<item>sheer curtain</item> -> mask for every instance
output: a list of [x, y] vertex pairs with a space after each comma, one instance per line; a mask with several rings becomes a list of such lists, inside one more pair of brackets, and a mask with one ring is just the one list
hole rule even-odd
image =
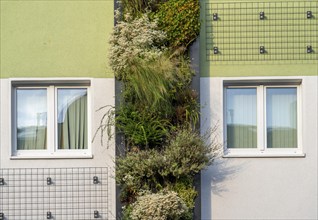
[[297, 88], [276, 88], [266, 88], [266, 112], [267, 134], [267, 148], [297, 148]]
[[257, 148], [257, 95], [256, 88], [227, 88], [226, 93], [226, 113], [227, 135], [227, 140], [226, 140], [228, 148]]
[[17, 137], [17, 150], [42, 150], [47, 148], [47, 89], [16, 89], [16, 103]]
[[58, 145], [58, 149], [87, 149], [88, 144], [88, 140], [87, 133], [88, 135], [87, 126], [87, 89], [58, 89]]

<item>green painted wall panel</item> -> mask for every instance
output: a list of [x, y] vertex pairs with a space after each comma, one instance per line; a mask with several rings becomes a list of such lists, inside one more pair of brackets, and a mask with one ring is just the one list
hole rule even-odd
[[90, 0], [72, 1], [63, 0], [57, 1], [35, 1], [31, 0], [23, 1], [9, 1], [1, 0], [1, 69], [0, 78], [15, 77], [100, 77], [104, 78], [113, 77], [113, 74], [108, 64], [107, 58], [109, 49], [108, 41], [114, 22], [113, 18], [114, 4], [113, 0], [104, 0], [94, 1]]
[[232, 65], [217, 65], [209, 64], [207, 65], [201, 65], [200, 70], [202, 77], [228, 77], [263, 76], [303, 76], [318, 75], [318, 64], [291, 64], [287, 65], [273, 64], [249, 65], [243, 65], [245, 64], [239, 65], [240, 64]]
[[[201, 0], [201, 16], [200, 53], [200, 68], [201, 76], [223, 77], [244, 76], [284, 76], [307, 75], [318, 75], [318, 17], [316, 16], [318, 12], [318, 0], [287, 0], [274, 1], [264, 0], [241, 1], [229, 0]], [[314, 52], [310, 53], [306, 52], [308, 44], [312, 46]], [[266, 53], [260, 54], [259, 50], [260, 46], [265, 46]], [[309, 19], [305, 16], [309, 10], [313, 13], [313, 17]], [[259, 12], [265, 12], [265, 19], [261, 20], [259, 17]], [[219, 50], [215, 55], [214, 51], [215, 46]], [[217, 19], [213, 19], [214, 13], [217, 13]]]

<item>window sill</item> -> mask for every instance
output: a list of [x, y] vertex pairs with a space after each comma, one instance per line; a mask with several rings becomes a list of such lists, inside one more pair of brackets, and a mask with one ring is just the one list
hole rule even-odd
[[262, 153], [249, 153], [243, 152], [245, 153], [228, 153], [223, 155], [222, 157], [225, 158], [305, 158], [307, 154], [298, 152], [296, 153], [293, 152], [291, 153], [284, 152], [280, 153], [277, 152], [273, 153], [264, 152]]
[[11, 155], [10, 160], [26, 160], [43, 159], [93, 159], [93, 155], [38, 155], [34, 156], [28, 155], [20, 155], [18, 156], [12, 156]]

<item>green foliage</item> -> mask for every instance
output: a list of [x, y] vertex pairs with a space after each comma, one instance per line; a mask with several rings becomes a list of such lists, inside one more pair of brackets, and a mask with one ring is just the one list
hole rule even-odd
[[212, 148], [205, 143], [198, 133], [192, 131], [188, 128], [184, 128], [179, 130], [174, 134], [171, 135], [169, 143], [165, 149], [165, 153], [167, 160], [167, 164], [168, 164], [166, 172], [175, 177], [178, 178], [193, 176], [198, 173], [205, 167], [210, 164], [211, 160], [211, 152]]
[[125, 13], [129, 13], [136, 17], [140, 16], [141, 14], [146, 12], [149, 11], [153, 11], [157, 10], [158, 4], [167, 0], [121, 0], [122, 7]]
[[170, 129], [171, 125], [169, 121], [161, 118], [153, 112], [145, 110], [143, 111], [139, 111], [132, 105], [127, 104], [121, 108], [117, 114], [116, 120], [116, 124], [118, 129], [123, 132], [126, 138], [128, 148], [134, 147], [138, 147], [142, 149], [152, 148], [162, 144]]
[[[160, 151], [152, 149], [150, 150], [137, 150], [130, 152], [124, 157], [117, 158], [116, 169], [116, 182], [122, 186], [122, 194], [125, 201], [134, 201], [138, 193], [142, 190], [149, 190], [153, 192], [156, 192], [166, 187], [174, 185], [179, 182], [184, 182], [183, 186], [177, 185], [173, 190], [177, 190], [183, 195], [188, 194], [191, 198], [191, 195], [195, 197], [190, 190], [192, 182], [193, 176], [211, 162], [211, 150], [215, 147], [207, 146], [197, 133], [193, 132], [190, 129], [186, 128], [178, 131], [173, 135], [170, 136], [170, 140], [167, 146]], [[189, 197], [186, 197], [187, 204], [191, 207], [189, 200]]]
[[120, 80], [124, 80], [126, 75], [126, 71], [129, 69], [131, 64], [134, 59], [139, 58], [145, 60], [155, 60], [162, 54], [164, 50], [164, 46], [166, 39], [166, 35], [164, 31], [158, 29], [157, 21], [155, 20], [151, 21], [148, 17], [148, 14], [144, 14], [139, 18], [135, 19], [129, 14], [124, 14], [124, 21], [119, 21], [116, 26], [115, 26], [109, 42], [111, 46], [109, 56], [109, 63], [115, 73], [115, 76]]
[[123, 207], [123, 209], [122, 214], [123, 214], [121, 219], [124, 220], [131, 220], [131, 213], [133, 209], [133, 208], [130, 204], [128, 205]]
[[177, 182], [167, 187], [171, 190], [177, 193], [180, 198], [184, 201], [188, 208], [188, 209], [184, 216], [184, 219], [192, 219], [192, 214], [195, 204], [195, 202], [194, 202], [197, 195], [197, 191], [195, 189], [193, 185], [193, 178], [185, 178], [177, 180]]
[[199, 120], [199, 109], [200, 107], [197, 101], [198, 97], [198, 93], [196, 91], [189, 88], [183, 88], [183, 89], [176, 93], [175, 114], [176, 112], [176, 123], [180, 125], [192, 125], [192, 127], [195, 127]]
[[188, 210], [188, 208], [182, 199], [178, 195], [176, 192], [164, 190], [157, 193], [153, 193], [147, 194], [140, 196], [134, 204], [132, 204], [132, 210], [130, 216], [132, 220], [150, 220], [148, 219], [157, 220], [176, 220], [183, 219]]
[[170, 190], [177, 192], [180, 197], [185, 203], [190, 210], [189, 211], [194, 208], [194, 201], [197, 195], [197, 191], [195, 190], [193, 186], [193, 182], [192, 178], [182, 178], [184, 179], [179, 179], [176, 183], [170, 186], [169, 187]]
[[[208, 144], [207, 139], [202, 138], [194, 129], [199, 120], [199, 114], [198, 93], [191, 89], [191, 81], [194, 74], [189, 65], [189, 58], [184, 56], [188, 46], [195, 40], [199, 33], [199, 0], [120, 0], [123, 17], [117, 17], [118, 22], [110, 39], [111, 49], [109, 59], [116, 78], [122, 82], [123, 90], [121, 97], [121, 109], [109, 110], [108, 115], [102, 118], [98, 131], [109, 132], [109, 126], [116, 124], [117, 129], [125, 135], [126, 155], [116, 158], [116, 183], [120, 185], [122, 201], [126, 204], [123, 210], [123, 219], [130, 220], [146, 220], [150, 219], [159, 220], [191, 219], [194, 206], [194, 200], [197, 194], [193, 186], [194, 176], [210, 163], [217, 154], [218, 150], [214, 143]], [[112, 115], [116, 116], [114, 121]]]
[[128, 153], [125, 157], [121, 157], [117, 158], [116, 165], [116, 182], [121, 185], [121, 189], [122, 191], [121, 195], [123, 201], [129, 202], [134, 201], [136, 197], [141, 190], [146, 190], [157, 191], [162, 189], [163, 177], [159, 174], [164, 167], [164, 163], [163, 158], [159, 151], [151, 149]]
[[200, 7], [198, 0], [168, 0], [168, 1], [160, 5], [158, 11], [154, 14], [159, 20], [159, 27], [167, 33], [167, 38], [172, 48], [176, 48], [182, 46], [186, 47], [192, 42], [196, 39], [199, 33], [200, 25], [199, 21]]
[[170, 92], [173, 86], [171, 82], [172, 82], [173, 78], [174, 67], [169, 59], [165, 56], [159, 56], [156, 60], [148, 61], [144, 61], [136, 58], [130, 67], [129, 72], [126, 78], [124, 94], [125, 102], [130, 102], [137, 106], [141, 109], [148, 108], [155, 110], [156, 113], [160, 112], [164, 114], [171, 112], [171, 96]]
[[147, 108], [154, 110], [157, 114], [165, 115], [170, 118], [174, 116], [170, 115], [174, 110], [175, 104], [182, 104], [186, 107], [190, 106], [193, 101], [197, 103], [196, 96], [191, 99], [191, 95], [184, 98], [181, 94], [185, 94], [184, 90], [188, 92], [191, 81], [194, 72], [189, 67], [189, 60], [182, 57], [170, 59], [167, 54], [163, 54], [155, 60], [147, 61], [136, 59], [131, 64], [124, 85], [125, 88], [123, 94], [124, 102], [132, 103], [142, 109]]

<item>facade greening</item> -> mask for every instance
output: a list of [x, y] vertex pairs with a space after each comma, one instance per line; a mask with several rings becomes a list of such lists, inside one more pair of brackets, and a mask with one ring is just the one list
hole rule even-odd
[[[201, 132], [216, 126], [220, 144], [224, 147], [222, 157], [201, 174], [201, 219], [317, 219], [317, 198], [318, 66], [318, 4], [317, 0], [303, 1], [296, 0], [284, 1], [229, 1], [201, 0], [201, 27], [199, 55], [201, 110]], [[98, 128], [103, 112], [97, 110], [103, 106], [114, 105], [115, 85], [113, 74], [107, 62], [107, 55], [110, 47], [107, 42], [113, 27], [114, 2], [110, 0], [98, 1], [1, 1], [0, 125], [0, 218], [9, 219], [64, 219], [66, 215], [71, 219], [116, 219], [116, 201], [114, 171], [115, 144], [101, 145], [98, 136], [94, 142], [90, 141]], [[74, 125], [70, 132], [66, 132], [67, 123], [87, 116], [87, 125]], [[35, 113], [32, 117], [23, 115], [29, 111]], [[31, 138], [36, 131], [40, 139]], [[81, 109], [81, 114], [73, 113]]]

